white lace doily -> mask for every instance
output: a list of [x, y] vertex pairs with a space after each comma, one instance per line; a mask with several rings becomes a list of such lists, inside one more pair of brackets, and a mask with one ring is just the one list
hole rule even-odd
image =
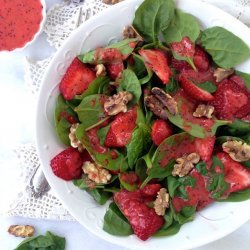
[[[22, 174], [21, 180], [24, 184], [24, 188], [20, 192], [16, 200], [12, 204], [7, 214], [23, 216], [35, 218], [73, 220], [71, 216], [63, 207], [58, 199], [53, 195], [53, 191], [50, 191], [41, 198], [37, 199], [31, 198], [26, 191], [28, 183], [36, 168], [40, 166], [39, 160], [35, 148], [32, 144], [28, 144], [24, 145], [20, 145], [16, 151], [20, 162], [20, 166]], [[70, 34], [70, 33], [86, 20], [109, 6], [110, 5], [103, 4], [101, 0], [85, 0], [83, 4], [70, 3], [74, 1], [67, 1], [61, 4], [53, 6], [47, 13], [47, 19], [44, 30], [47, 35], [48, 42], [57, 49], [60, 47], [63, 42]], [[36, 97], [40, 87], [44, 73], [52, 57], [50, 57], [42, 61], [34, 61], [31, 59], [27, 59], [25, 67], [25, 78], [27, 89], [33, 93]], [[219, 7], [225, 11], [233, 15], [250, 27], [250, 0], [196, 0], [198, 1], [209, 2]]]

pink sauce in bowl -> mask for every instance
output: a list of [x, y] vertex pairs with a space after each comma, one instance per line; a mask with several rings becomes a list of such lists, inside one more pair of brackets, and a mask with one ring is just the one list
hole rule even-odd
[[44, 1], [38, 0], [30, 0], [26, 1], [20, 0], [0, 0], [0, 51], [11, 51], [17, 48], [21, 48], [31, 41], [35, 38], [36, 34], [38, 34], [42, 27], [42, 22], [44, 19], [45, 14], [44, 5]]

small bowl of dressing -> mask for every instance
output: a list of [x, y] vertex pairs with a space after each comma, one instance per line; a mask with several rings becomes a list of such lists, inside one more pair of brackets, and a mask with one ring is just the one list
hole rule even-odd
[[31, 0], [27, 1], [19, 0], [0, 0], [0, 52], [5, 51], [12, 51], [22, 49], [32, 43], [41, 32], [46, 18], [46, 8], [44, 0]]

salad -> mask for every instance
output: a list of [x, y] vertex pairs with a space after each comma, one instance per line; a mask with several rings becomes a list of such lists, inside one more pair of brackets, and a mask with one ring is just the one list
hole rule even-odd
[[233, 68], [250, 57], [250, 49], [242, 40], [229, 31], [221, 27], [212, 27], [201, 31], [199, 22], [195, 17], [176, 8], [173, 0], [144, 0], [136, 11], [132, 25], [124, 28], [124, 39], [116, 43], [80, 55], [73, 60], [61, 81], [59, 87], [60, 92], [55, 109], [55, 130], [60, 141], [68, 147], [53, 158], [50, 164], [55, 175], [67, 181], [73, 181], [74, 185], [88, 192], [98, 204], [102, 205], [109, 201], [110, 205], [104, 217], [103, 230], [113, 235], [126, 236], [134, 234], [143, 241], [152, 236], [168, 236], [178, 233], [182, 225], [193, 220], [196, 212], [215, 202], [234, 201], [242, 201], [250, 198], [250, 75], [238, 71]]

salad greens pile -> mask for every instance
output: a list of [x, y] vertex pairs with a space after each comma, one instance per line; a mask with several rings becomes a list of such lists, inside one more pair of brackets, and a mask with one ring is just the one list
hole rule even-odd
[[[181, 225], [194, 219], [195, 212], [214, 201], [242, 201], [250, 198], [250, 158], [246, 161], [234, 161], [223, 145], [228, 142], [242, 142], [242, 150], [249, 155], [250, 141], [250, 110], [245, 111], [250, 104], [250, 75], [237, 71], [225, 76], [222, 81], [217, 82], [215, 72], [219, 70], [225, 72], [250, 58], [250, 49], [241, 39], [222, 27], [213, 27], [202, 30], [197, 18], [176, 8], [173, 0], [144, 0], [136, 11], [132, 26], [138, 36], [131, 38], [125, 38], [120, 42], [79, 55], [78, 59], [92, 71], [96, 65], [103, 64], [107, 69], [106, 75], [97, 76], [82, 93], [78, 93], [70, 100], [64, 97], [63, 92], [58, 96], [55, 111], [55, 127], [57, 135], [63, 144], [67, 146], [72, 145], [69, 136], [72, 124], [78, 124], [75, 133], [76, 138], [83, 146], [98, 167], [106, 169], [112, 177], [105, 183], [97, 183], [84, 172], [81, 177], [73, 180], [74, 185], [87, 191], [101, 206], [114, 197], [105, 215], [103, 229], [113, 235], [125, 236], [135, 233], [139, 238], [144, 239], [136, 230], [142, 226], [130, 221], [137, 210], [131, 212], [129, 201], [121, 200], [119, 195], [133, 195], [138, 196], [153, 185], [165, 188], [169, 197], [169, 203], [163, 215], [158, 215], [162, 221], [161, 226], [150, 233], [155, 236], [167, 236], [175, 234], [180, 230]], [[173, 175], [173, 171], [176, 166], [176, 160], [192, 153], [198, 153], [200, 161], [184, 176]], [[127, 110], [114, 115], [109, 115], [105, 106], [108, 100], [114, 100], [120, 93], [131, 93], [133, 98], [126, 105]], [[240, 98], [248, 101], [243, 110], [246, 114], [241, 116], [236, 112], [242, 107], [235, 107], [233, 98], [226, 94], [232, 92], [239, 91]], [[138, 205], [149, 211], [154, 210], [154, 203], [159, 193], [155, 192], [155, 196], [138, 201]], [[194, 118], [195, 109], [202, 104], [214, 108], [214, 112], [210, 118], [206, 114]], [[174, 100], [178, 111], [174, 114], [163, 101], [167, 98]], [[166, 124], [169, 134], [164, 136], [164, 131], [155, 127], [159, 120]], [[152, 92], [153, 87], [164, 92], [164, 98], [160, 97]], [[160, 143], [155, 143], [156, 132], [162, 139]], [[127, 133], [129, 137], [125, 144], [118, 144], [127, 138]], [[112, 73], [120, 69], [115, 78]], [[145, 101], [151, 97], [148, 105]], [[127, 215], [126, 209], [132, 213]], [[245, 179], [240, 179], [241, 173]]]

